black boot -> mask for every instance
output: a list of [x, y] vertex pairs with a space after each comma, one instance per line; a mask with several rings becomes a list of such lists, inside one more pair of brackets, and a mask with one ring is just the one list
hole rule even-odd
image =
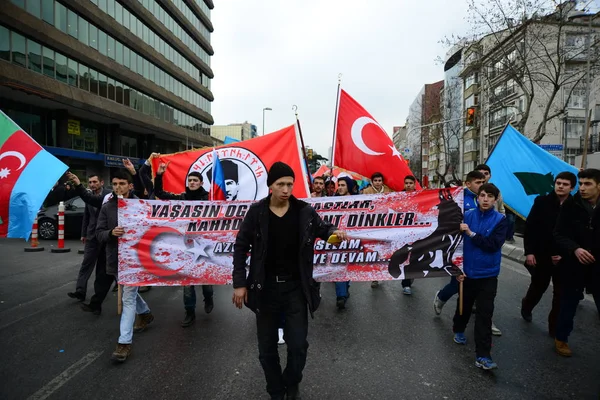
[[341, 309], [345, 309], [345, 307], [347, 299], [346, 297], [337, 297], [336, 304], [337, 308], [341, 310]]
[[66, 294], [71, 298], [76, 299], [80, 302], [86, 301], [85, 300], [86, 296], [84, 293], [77, 291], [73, 292], [70, 292]]
[[82, 305], [81, 303], [81, 309], [85, 312], [91, 312], [95, 315], [100, 315], [101, 313], [101, 307], [95, 306], [92, 303], [88, 304], [83, 303]]
[[212, 311], [214, 307], [213, 297], [212, 296], [204, 299], [204, 309], [207, 314], [210, 314]]
[[193, 310], [186, 310], [186, 314], [184, 319], [181, 324], [182, 327], [188, 327], [192, 325], [195, 321], [195, 311]]

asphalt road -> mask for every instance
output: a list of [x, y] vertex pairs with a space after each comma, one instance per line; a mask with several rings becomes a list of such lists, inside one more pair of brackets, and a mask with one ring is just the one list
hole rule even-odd
[[[199, 308], [195, 326], [185, 329], [179, 325], [184, 313], [181, 288], [155, 288], [144, 295], [156, 318], [147, 331], [135, 335], [132, 356], [124, 365], [113, 365], [109, 359], [118, 338], [119, 318], [116, 314], [116, 296], [111, 292], [100, 317], [81, 312], [78, 303], [65, 295], [73, 289], [81, 257], [76, 251], [66, 254], [24, 253], [22, 241], [0, 240], [0, 399], [266, 399], [264, 378], [258, 361], [253, 314], [247, 310], [236, 310], [231, 303], [231, 287], [215, 287], [215, 310], [208, 316]], [[323, 284], [323, 302], [309, 328], [309, 356], [302, 385], [303, 399], [598, 399], [600, 392], [600, 324], [598, 314], [588, 295], [579, 308], [574, 332], [570, 341], [575, 356], [567, 360], [554, 353], [553, 340], [547, 335], [545, 322], [550, 300], [548, 292], [534, 313], [534, 323], [524, 323], [519, 314], [520, 301], [529, 281], [523, 266], [505, 259], [500, 279], [494, 320], [504, 336], [494, 339], [493, 357], [500, 369], [490, 373], [475, 368], [472, 323], [467, 330], [470, 343], [466, 347], [453, 344], [451, 329], [454, 304], [448, 304], [441, 317], [435, 317], [431, 306], [433, 294], [447, 282], [438, 278], [415, 281], [412, 296], [403, 296], [399, 282], [385, 282], [375, 291], [366, 283], [353, 283], [347, 309], [341, 312], [336, 310], [333, 284]], [[75, 242], [69, 242], [74, 251], [81, 247]]]

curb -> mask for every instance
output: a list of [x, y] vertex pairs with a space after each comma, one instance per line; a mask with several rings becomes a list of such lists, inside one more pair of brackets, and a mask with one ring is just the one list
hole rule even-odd
[[524, 249], [520, 247], [509, 244], [504, 244], [501, 251], [503, 257], [509, 259], [518, 263], [524, 263], [526, 258], [524, 253]]

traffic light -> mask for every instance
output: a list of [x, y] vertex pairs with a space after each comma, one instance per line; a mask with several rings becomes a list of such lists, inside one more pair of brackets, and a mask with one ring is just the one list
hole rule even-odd
[[305, 150], [307, 150], [307, 158], [310, 160], [312, 160], [313, 156], [313, 149], [309, 148]]
[[466, 126], [473, 126], [475, 125], [476, 109], [475, 107], [469, 107], [466, 112]]

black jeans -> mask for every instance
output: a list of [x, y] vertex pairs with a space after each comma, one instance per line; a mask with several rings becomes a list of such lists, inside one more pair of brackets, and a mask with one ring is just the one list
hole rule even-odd
[[[300, 281], [291, 281], [283, 283], [272, 282], [266, 282], [259, 298], [259, 312], [257, 316], [257, 333], [259, 353], [259, 359], [264, 371], [267, 384], [266, 388], [268, 393], [274, 397], [284, 395], [286, 388], [296, 385], [301, 382], [303, 370], [306, 362], [308, 345], [307, 339], [308, 329], [308, 309], [306, 300], [302, 290]], [[284, 337], [287, 347], [287, 364], [282, 374], [282, 371], [278, 350], [278, 329], [284, 314]]]
[[463, 316], [459, 315], [459, 302], [457, 299], [457, 306], [453, 322], [454, 322], [453, 331], [456, 333], [464, 333], [472, 312], [473, 305], [476, 304], [476, 315], [474, 331], [474, 335], [476, 347], [476, 357], [491, 357], [492, 335], [491, 329], [494, 306], [494, 300], [496, 296], [498, 281], [497, 277], [490, 278], [475, 279], [465, 278], [463, 285]]
[[101, 264], [105, 265], [106, 259], [105, 246], [100, 244], [95, 238], [90, 238], [86, 240], [84, 251], [84, 257], [80, 268], [76, 285], [76, 292], [82, 293], [85, 297], [87, 291], [88, 281], [97, 264]]
[[556, 327], [558, 316], [560, 309], [560, 300], [562, 288], [561, 285], [562, 281], [558, 270], [558, 266], [553, 265], [550, 257], [542, 258], [541, 256], [536, 258], [537, 263], [535, 267], [525, 265], [531, 275], [531, 283], [525, 296], [522, 300], [522, 310], [530, 314], [539, 302], [549, 286], [551, 279], [553, 284], [553, 290], [552, 307], [548, 317], [548, 323], [549, 333], [554, 335]]
[[102, 304], [110, 290], [112, 285], [116, 278], [114, 275], [110, 275], [106, 273], [106, 263], [98, 263], [96, 267], [96, 274], [94, 284], [94, 292], [95, 292], [90, 301], [90, 307], [96, 309], [101, 309]]
[[[573, 285], [564, 285], [561, 298], [560, 311], [558, 318], [555, 338], [560, 341], [568, 342], [568, 338], [573, 329], [577, 307], [579, 303], [584, 297], [584, 288], [582, 284], [580, 287]], [[593, 297], [599, 314], [600, 312], [600, 293], [594, 293]]]

